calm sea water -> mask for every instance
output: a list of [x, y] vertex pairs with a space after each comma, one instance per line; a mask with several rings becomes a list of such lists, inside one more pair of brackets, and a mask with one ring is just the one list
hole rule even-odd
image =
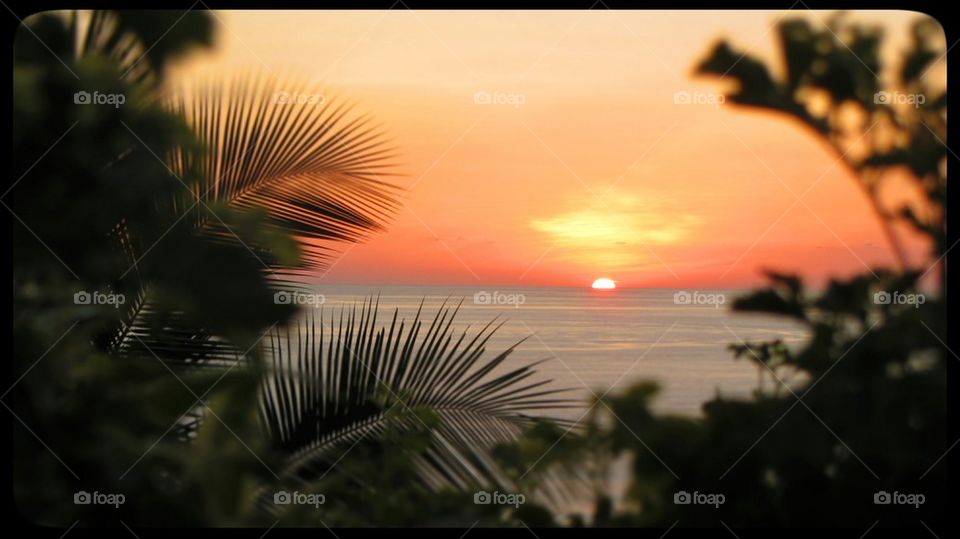
[[[491, 340], [486, 350], [489, 356], [526, 338], [506, 363], [517, 366], [548, 358], [537, 369], [543, 379], [552, 379], [554, 387], [575, 388], [585, 403], [592, 395], [613, 394], [642, 379], [657, 380], [663, 388], [654, 406], [660, 411], [698, 414], [703, 403], [716, 395], [747, 396], [758, 384], [757, 367], [745, 358], [736, 361], [726, 347], [741, 340], [782, 339], [789, 344], [799, 344], [808, 337], [802, 328], [781, 318], [732, 312], [730, 307], [735, 298], [747, 292], [738, 290], [621, 289], [609, 291], [573, 288], [534, 287], [514, 288], [428, 286], [320, 285], [315, 290], [324, 296], [324, 310], [334, 312], [361, 304], [366, 297], [379, 295], [380, 309], [379, 324], [389, 324], [394, 309], [399, 309], [401, 318], [412, 319], [422, 300], [428, 322], [445, 301], [449, 304], [464, 301], [453, 327], [461, 331], [469, 325], [474, 332], [498, 315], [507, 321]], [[555, 415], [576, 419], [582, 414], [582, 410], [568, 410]]]

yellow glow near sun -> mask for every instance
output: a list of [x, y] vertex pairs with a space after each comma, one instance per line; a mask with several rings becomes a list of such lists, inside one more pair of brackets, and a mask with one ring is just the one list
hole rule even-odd
[[592, 283], [592, 288], [597, 289], [615, 289], [616, 287], [615, 281], [611, 279], [607, 278], [598, 278]]
[[631, 268], [648, 260], [651, 245], [677, 245], [687, 239], [701, 225], [701, 218], [695, 215], [674, 211], [655, 203], [639, 203], [637, 199], [626, 194], [618, 194], [605, 208], [576, 210], [531, 220], [530, 224], [533, 229], [546, 235], [557, 248], [554, 257], [580, 264], [584, 267], [603, 267], [609, 269], [620, 269]]
[[545, 219], [534, 219], [531, 223], [534, 229], [544, 232], [571, 246], [582, 246], [595, 245], [599, 242], [610, 244], [631, 243], [672, 244], [684, 238], [699, 221], [694, 216], [663, 213], [647, 213], [610, 210], [609, 209], [576, 211]]

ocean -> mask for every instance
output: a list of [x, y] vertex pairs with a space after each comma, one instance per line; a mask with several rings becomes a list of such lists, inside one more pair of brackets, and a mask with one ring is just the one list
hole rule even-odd
[[541, 379], [550, 379], [552, 388], [576, 388], [570, 395], [584, 403], [583, 408], [558, 411], [551, 416], [579, 419], [592, 396], [612, 395], [641, 380], [656, 380], [662, 388], [653, 408], [661, 412], [699, 415], [702, 404], [719, 394], [731, 397], [746, 397], [758, 387], [758, 366], [747, 357], [735, 360], [727, 345], [744, 341], [781, 339], [789, 345], [797, 346], [809, 337], [803, 327], [780, 317], [732, 312], [734, 298], [747, 294], [748, 290], [664, 289], [620, 289], [603, 291], [586, 288], [536, 287], [321, 285], [315, 287], [327, 314], [361, 305], [366, 298], [379, 295], [378, 325], [388, 325], [394, 309], [399, 309], [400, 317], [412, 320], [422, 300], [427, 324], [441, 306], [463, 303], [452, 327], [458, 332], [469, 326], [474, 333], [498, 315], [505, 322], [486, 346], [488, 357], [525, 339], [505, 363], [518, 366], [549, 358], [536, 368]]

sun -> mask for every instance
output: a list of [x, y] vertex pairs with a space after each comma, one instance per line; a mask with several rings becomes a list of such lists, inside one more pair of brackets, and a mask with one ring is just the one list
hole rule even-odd
[[598, 278], [593, 282], [592, 287], [594, 289], [616, 289], [616, 283], [612, 279], [606, 278]]

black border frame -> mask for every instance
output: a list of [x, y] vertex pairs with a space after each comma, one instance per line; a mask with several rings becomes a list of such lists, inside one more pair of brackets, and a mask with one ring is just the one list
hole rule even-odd
[[[721, 3], [704, 0], [651, 0], [642, 2], [618, 0], [491, 0], [484, 2], [461, 0], [456, 2], [433, 0], [337, 0], [314, 1], [142, 0], [125, 5], [114, 0], [42, 0], [23, 3], [0, 0], [4, 42], [2, 84], [6, 93], [13, 85], [11, 55], [15, 31], [21, 20], [31, 15], [51, 10], [114, 8], [182, 10], [192, 9], [235, 10], [261, 9], [364, 10], [404, 9], [423, 10], [584, 10], [593, 9], [632, 10], [779, 10], [793, 9], [838, 10], [898, 10], [923, 13], [939, 21], [947, 37], [947, 63], [960, 53], [957, 19], [952, 19], [946, 2], [939, 3], [929, 0], [902, 2], [891, 0], [848, 0], [841, 2], [818, 0], [730, 0]], [[7, 531], [13, 536], [28, 535], [38, 537], [166, 537], [179, 532], [176, 528], [136, 528], [135, 533], [123, 528], [51, 528], [38, 525], [20, 515], [13, 500], [13, 463], [11, 445], [5, 441], [1, 444], [4, 457], [0, 472], [0, 490]], [[271, 537], [285, 534], [330, 536], [336, 539], [396, 534], [393, 529], [375, 528], [326, 530], [249, 528], [245, 529], [204, 529], [203, 533], [213, 536]], [[960, 386], [960, 361], [948, 360], [948, 445], [960, 440], [958, 409]], [[690, 533], [707, 534], [714, 537], [732, 537], [731, 531], [719, 527], [698, 530], [642, 528], [591, 530], [595, 534], [628, 534], [632, 537], [673, 537]], [[862, 527], [839, 529], [841, 536], [858, 537], [932, 537], [931, 532], [921, 527], [899, 529], [878, 527], [867, 530], [869, 522]], [[943, 506], [960, 508], [960, 484], [958, 470], [960, 443], [956, 443], [938, 466], [947, 466], [948, 499]], [[737, 528], [736, 537], [786, 537], [807, 537], [817, 528], [796, 530], [789, 529]], [[531, 539], [532, 531], [520, 528], [472, 528], [469, 536], [495, 533], [502, 538]], [[960, 240], [948, 209], [958, 198], [959, 185], [948, 182], [947, 237], [948, 247], [955, 247]], [[945, 294], [949, 294], [949, 282], [958, 280], [960, 249], [949, 249], [946, 255]], [[941, 537], [958, 528], [955, 515], [945, 513], [929, 524]], [[462, 538], [467, 529], [422, 528], [412, 532], [426, 537]], [[536, 539], [551, 537], [581, 537], [584, 531], [570, 528], [535, 529]], [[14, 219], [5, 213], [0, 222], [4, 244], [12, 238]], [[0, 124], [12, 126], [12, 101], [6, 98]], [[951, 349], [960, 349], [960, 332], [948, 332], [946, 342]], [[0, 414], [4, 433], [12, 433], [15, 420], [8, 414]], [[11, 129], [5, 127], [3, 151], [9, 155], [11, 147]], [[947, 86], [960, 88], [955, 71], [947, 69]], [[11, 282], [13, 260], [3, 265], [4, 283]], [[11, 364], [3, 367], [4, 384], [15, 379]], [[948, 302], [947, 320], [956, 319], [957, 302]], [[12, 326], [7, 322], [3, 327], [3, 335], [12, 347]], [[956, 153], [948, 152], [948, 167], [960, 165]], [[12, 289], [3, 287], [3, 300], [12, 306]], [[958, 139], [955, 126], [948, 123], [948, 141]], [[13, 178], [9, 173], [4, 175], [0, 189], [5, 190]], [[6, 170], [11, 171], [12, 157], [4, 160]], [[948, 92], [948, 110], [956, 101]]]

